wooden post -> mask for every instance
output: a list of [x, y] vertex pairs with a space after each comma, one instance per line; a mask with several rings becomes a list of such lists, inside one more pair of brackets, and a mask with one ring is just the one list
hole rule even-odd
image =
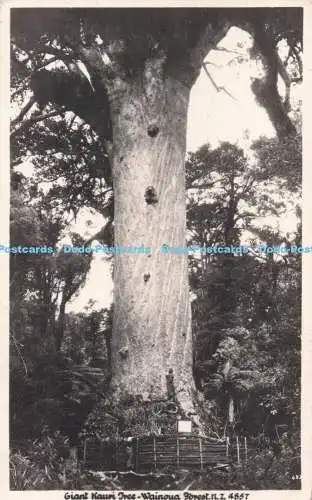
[[200, 460], [200, 467], [202, 471], [203, 469], [203, 463], [202, 448], [202, 444], [201, 437], [199, 437], [199, 444]]
[[136, 441], [136, 469], [138, 472], [139, 466], [139, 439], [137, 436]]
[[87, 446], [87, 442], [88, 438], [85, 438], [84, 443], [83, 456], [83, 460], [85, 466], [86, 460]]
[[240, 451], [239, 444], [239, 440], [238, 436], [236, 436], [236, 440], [237, 452], [237, 463], [240, 464]]
[[229, 438], [227, 435], [226, 440], [226, 457], [230, 456], [229, 455]]
[[245, 446], [245, 462], [247, 465], [248, 460], [248, 456], [247, 443], [247, 439], [245, 436], [244, 440]]
[[113, 467], [117, 467], [117, 443], [116, 439], [113, 439], [112, 444], [112, 459]]
[[179, 438], [177, 438], [177, 466], [181, 465], [180, 464], [179, 459]]
[[156, 470], [157, 467], [157, 463], [156, 448], [156, 441], [155, 436], [153, 440], [154, 454], [154, 466]]

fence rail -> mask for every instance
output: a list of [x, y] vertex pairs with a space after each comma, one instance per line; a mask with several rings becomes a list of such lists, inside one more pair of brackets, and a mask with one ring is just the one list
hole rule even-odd
[[231, 442], [227, 437], [226, 442], [213, 442], [206, 438], [193, 435], [179, 435], [148, 436], [137, 438], [133, 438], [131, 442], [123, 441], [104, 441], [94, 438], [87, 438], [79, 450], [79, 457], [85, 467], [97, 470], [108, 470], [114, 468], [121, 470], [131, 469], [139, 471], [162, 468], [167, 466], [203, 469], [208, 466], [215, 464], [226, 464], [232, 462], [240, 463], [247, 462], [248, 452], [246, 438], [237, 438]]

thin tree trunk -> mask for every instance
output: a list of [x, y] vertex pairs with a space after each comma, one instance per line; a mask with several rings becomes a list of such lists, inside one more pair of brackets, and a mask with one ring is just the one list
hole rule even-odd
[[[234, 421], [234, 415], [235, 405], [233, 396], [230, 393], [228, 401], [228, 420], [230, 428], [232, 428]], [[229, 378], [229, 374], [232, 367], [232, 361], [228, 359], [225, 363], [223, 370], [223, 373], [225, 381], [228, 381]]]
[[65, 322], [65, 310], [66, 302], [61, 302], [60, 307], [57, 324], [56, 326], [55, 337], [55, 345], [56, 351], [60, 351], [61, 349], [64, 334]]
[[234, 401], [233, 396], [231, 396], [229, 397], [228, 414], [228, 419], [230, 426], [232, 426], [234, 422]]

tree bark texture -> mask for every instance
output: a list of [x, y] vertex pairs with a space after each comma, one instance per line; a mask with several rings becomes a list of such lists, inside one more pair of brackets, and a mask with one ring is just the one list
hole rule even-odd
[[[187, 256], [183, 254], [163, 253], [159, 248], [164, 244], [175, 247], [184, 247], [186, 224], [184, 157], [189, 88], [172, 77], [164, 76], [161, 67], [163, 61], [157, 59], [147, 62], [143, 75], [125, 86], [124, 90], [112, 103], [114, 144], [112, 157], [115, 206], [115, 247], [144, 247], [152, 249], [150, 253], [116, 253], [114, 266], [114, 319], [112, 345], [112, 384], [116, 392], [138, 394], [155, 399], [167, 397], [166, 376], [171, 368], [173, 374], [173, 383], [176, 395], [180, 400], [192, 387], [192, 357], [191, 324], [188, 283]], [[153, 198], [148, 198], [151, 190]]]

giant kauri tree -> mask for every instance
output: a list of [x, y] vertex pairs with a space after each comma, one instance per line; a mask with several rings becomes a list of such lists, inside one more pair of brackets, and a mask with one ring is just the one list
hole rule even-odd
[[[147, 8], [140, 9], [96, 8], [70, 9], [11, 9], [12, 73], [32, 60], [32, 72], [26, 76], [26, 85], [30, 99], [12, 124], [12, 136], [16, 138], [21, 131], [46, 117], [72, 111], [92, 128], [103, 151], [103, 176], [108, 186], [114, 186], [114, 242], [117, 247], [143, 246], [153, 249], [151, 253], [116, 253], [114, 265], [114, 310], [112, 350], [112, 385], [116, 395], [139, 394], [146, 398], [161, 399], [168, 397], [168, 379], [177, 398], [186, 411], [192, 408], [193, 381], [192, 374], [192, 339], [188, 281], [187, 258], [186, 254], [162, 253], [159, 248], [164, 244], [174, 247], [184, 247], [186, 228], [185, 201], [185, 157], [187, 116], [190, 92], [208, 52], [215, 49], [233, 25], [247, 31], [254, 39], [253, 56], [263, 59], [264, 76], [253, 81], [252, 88], [258, 103], [265, 108], [279, 138], [294, 134], [295, 128], [288, 114], [289, 91], [292, 79], [301, 79], [302, 9], [292, 8], [271, 9]], [[290, 76], [287, 63], [279, 57], [278, 44], [282, 41], [287, 45], [290, 56], [298, 67], [298, 74]], [[280, 96], [277, 84], [279, 75], [285, 83], [285, 97]]]

